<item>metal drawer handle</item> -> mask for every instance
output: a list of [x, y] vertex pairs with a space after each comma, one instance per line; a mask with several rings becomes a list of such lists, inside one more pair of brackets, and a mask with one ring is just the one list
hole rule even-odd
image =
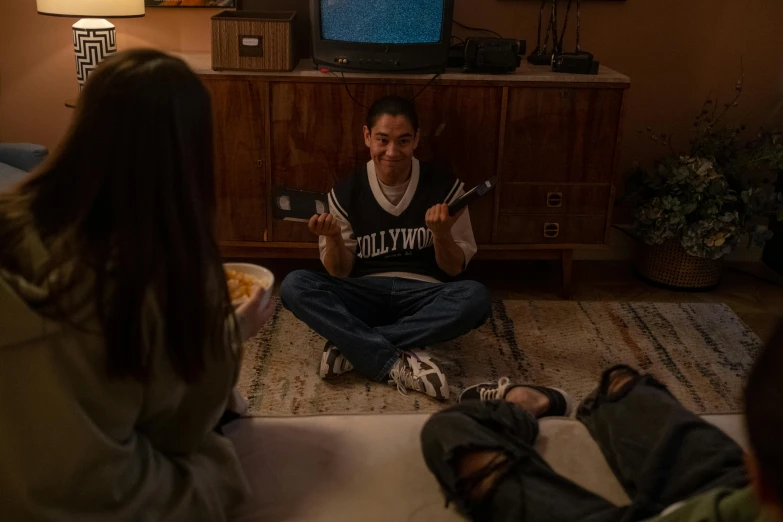
[[543, 234], [545, 238], [554, 238], [558, 237], [560, 231], [560, 227], [559, 223], [544, 223], [544, 229]]
[[563, 201], [563, 196], [562, 192], [548, 192], [546, 199], [547, 207], [552, 208], [558, 208], [562, 207]]

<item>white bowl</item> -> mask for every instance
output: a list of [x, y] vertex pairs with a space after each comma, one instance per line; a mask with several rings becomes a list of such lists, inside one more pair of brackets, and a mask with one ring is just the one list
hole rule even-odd
[[266, 289], [260, 304], [260, 309], [265, 308], [269, 302], [271, 298], [275, 280], [273, 273], [267, 269], [258, 265], [246, 263], [224, 263], [223, 265], [224, 269], [233, 270], [261, 280], [269, 280], [269, 285]]

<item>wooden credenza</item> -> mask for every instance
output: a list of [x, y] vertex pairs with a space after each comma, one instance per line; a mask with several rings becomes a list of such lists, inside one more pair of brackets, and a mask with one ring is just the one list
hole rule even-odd
[[367, 111], [352, 100], [345, 87], [359, 103], [366, 106], [387, 93], [415, 97], [423, 136], [416, 157], [436, 163], [456, 174], [469, 188], [496, 174], [501, 182], [495, 193], [469, 207], [481, 259], [559, 259], [563, 261], [564, 293], [568, 294], [572, 250], [607, 246], [614, 198], [613, 178], [616, 172], [624, 98], [630, 79], [603, 66], [598, 76], [555, 75], [548, 68], [525, 65], [514, 75], [492, 76], [446, 73], [422, 91], [431, 76], [411, 75], [346, 74], [322, 73], [305, 61], [292, 73], [218, 73], [210, 70], [210, 57], [206, 55], [181, 55], [197, 71], [212, 95], [215, 125], [218, 208], [218, 236], [224, 255], [230, 258], [317, 257], [316, 241], [303, 224], [273, 220], [271, 198], [273, 187], [328, 191], [336, 180], [370, 158], [361, 133]]

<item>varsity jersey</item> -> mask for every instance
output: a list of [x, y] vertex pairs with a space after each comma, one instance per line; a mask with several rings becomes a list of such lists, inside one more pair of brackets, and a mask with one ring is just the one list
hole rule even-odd
[[[340, 224], [345, 245], [356, 257], [351, 277], [376, 276], [397, 276], [436, 282], [452, 279], [437, 266], [431, 231], [427, 227], [425, 217], [427, 210], [438, 203], [451, 203], [464, 193], [464, 185], [454, 177], [414, 158], [408, 187], [400, 202], [395, 206], [383, 195], [372, 160], [348, 177], [338, 182], [329, 194], [330, 212]], [[464, 252], [466, 266], [477, 250], [467, 210], [452, 227], [452, 236]], [[325, 238], [321, 238], [320, 245], [323, 260]]]

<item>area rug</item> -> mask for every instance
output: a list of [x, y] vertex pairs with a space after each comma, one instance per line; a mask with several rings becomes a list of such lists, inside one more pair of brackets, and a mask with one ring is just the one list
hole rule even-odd
[[515, 381], [555, 386], [564, 389], [580, 400], [592, 391], [602, 370], [616, 363], [626, 363], [654, 375], [687, 407], [700, 414], [741, 411], [743, 381], [761, 347], [760, 339], [724, 304], [628, 303], [547, 301], [498, 301], [494, 303], [491, 317], [484, 326], [454, 341], [431, 347], [434, 356], [449, 379], [450, 399], [440, 402], [417, 392], [402, 396], [393, 385], [373, 382], [353, 372], [327, 382], [318, 378], [317, 369], [325, 341], [283, 308], [278, 301], [275, 316], [260, 333], [246, 344], [239, 389], [248, 400], [250, 416], [367, 413], [434, 412], [454, 403], [462, 389], [473, 384], [506, 376]]

